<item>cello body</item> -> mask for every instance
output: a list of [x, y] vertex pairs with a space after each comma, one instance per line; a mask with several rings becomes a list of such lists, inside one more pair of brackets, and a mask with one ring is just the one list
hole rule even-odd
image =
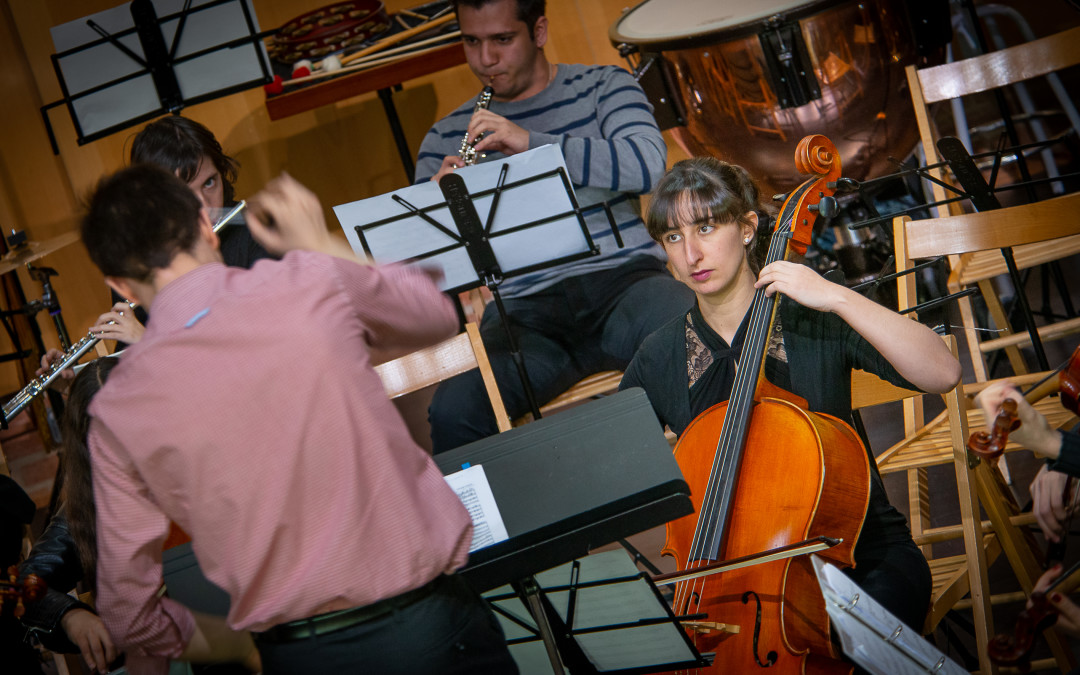
[[[787, 400], [765, 397], [755, 405], [721, 560], [768, 550], [819, 535], [844, 539], [843, 543], [820, 554], [840, 566], [853, 565], [853, 549], [868, 506], [870, 473], [868, 457], [852, 427], [830, 416], [812, 413]], [[677, 614], [708, 613], [707, 621], [739, 626], [738, 634], [715, 631], [704, 633], [691, 629], [690, 637], [700, 652], [716, 652], [712, 672], [755, 673], [775, 654], [769, 673], [851, 673], [851, 665], [835, 659], [824, 602], [809, 557], [799, 556], [716, 575], [676, 590]], [[668, 523], [664, 553], [686, 561], [709, 480], [713, 454], [729, 405], [724, 401], [696, 417], [680, 438], [674, 453], [690, 489], [696, 513]], [[692, 560], [689, 567], [707, 564], [712, 560]]]

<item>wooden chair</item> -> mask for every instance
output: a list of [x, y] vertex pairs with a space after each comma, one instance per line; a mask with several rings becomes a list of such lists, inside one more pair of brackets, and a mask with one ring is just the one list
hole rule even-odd
[[[613, 370], [595, 373], [584, 378], [578, 382], [569, 389], [547, 403], [540, 406], [541, 415], [545, 416], [551, 414], [580, 402], [611, 394], [617, 391], [623, 375], [622, 371]], [[534, 420], [531, 412], [513, 421], [515, 427]]]
[[[963, 537], [963, 554], [940, 558], [932, 556], [930, 542], [926, 536], [930, 494], [920, 488], [909, 494], [910, 523], [913, 535], [930, 564], [933, 580], [931, 604], [923, 630], [924, 634], [932, 633], [947, 611], [954, 608], [963, 597], [970, 595], [980, 672], [991, 673], [986, 649], [993, 630], [987, 569], [1001, 549], [991, 545], [994, 538], [987, 538], [980, 516], [976, 485], [966, 457], [967, 420], [963, 414], [962, 384], [943, 394], [947, 407], [933, 430], [915, 424], [905, 415], [905, 439], [877, 457], [879, 470], [883, 475], [899, 469], [893, 458], [899, 453], [920, 453], [919, 448], [932, 441], [934, 450], [933, 464], [953, 464], [956, 481], [961, 523], [948, 531], [953, 538]], [[854, 410], [900, 401], [921, 401], [922, 393], [897, 387], [863, 371], [854, 371], [852, 379], [852, 406]], [[915, 485], [925, 485], [926, 465], [921, 462], [910, 470], [919, 471], [924, 479], [921, 484], [909, 482], [909, 491]], [[948, 335], [945, 340], [956, 355], [956, 340]]]
[[[541, 415], [547, 415], [580, 402], [616, 392], [622, 377], [622, 372], [613, 370], [595, 373], [584, 378], [554, 399], [540, 406]], [[486, 304], [491, 298], [487, 290], [483, 287], [460, 293], [459, 299], [467, 316], [478, 323], [483, 315]], [[530, 412], [512, 421], [514, 426], [519, 426], [534, 420]]]
[[[935, 143], [937, 137], [928, 108], [931, 104], [1013, 84], [1080, 64], [1080, 27], [1024, 44], [968, 59], [920, 70], [908, 65], [907, 77], [927, 164], [940, 162]], [[991, 284], [992, 279], [1006, 272], [1004, 258], [998, 250], [984, 249], [974, 253], [950, 257], [951, 272], [948, 284], [952, 293], [971, 285], [978, 285], [996, 327], [1004, 331], [1001, 338], [980, 341], [975, 333], [974, 313], [967, 298], [960, 300], [961, 317], [968, 334], [966, 341], [977, 379], [984, 382], [988, 377], [984, 354], [1004, 348], [1014, 372], [1023, 373], [1028, 371], [1018, 348], [1031, 343], [1026, 334], [1012, 334], [1004, 309]], [[1059, 236], [1071, 235], [1066, 240], [1026, 244], [1013, 250], [1018, 268], [1023, 269], [1060, 259], [1080, 252], [1080, 227], [1074, 224], [1072, 230]], [[1080, 330], [1080, 317], [1038, 328], [1040, 336], [1048, 340]], [[940, 201], [946, 197], [941, 185], [932, 183], [934, 201]], [[935, 177], [941, 179], [940, 173], [935, 171]]]
[[393, 399], [419, 390], [475, 368], [480, 370], [500, 433], [509, 430], [511, 425], [495, 380], [477, 325], [467, 322], [465, 331], [441, 343], [406, 355], [379, 365], [374, 368], [382, 379], [388, 397]]
[[[880, 473], [906, 472], [911, 526], [916, 542], [929, 551], [930, 545], [963, 534], [966, 552], [971, 553], [970, 541], [983, 539], [987, 562], [1003, 552], [1026, 594], [1042, 572], [1028, 534], [1019, 528], [1032, 520], [1019, 515], [1019, 509], [999, 470], [988, 462], [969, 459], [964, 447], [972, 429], [982, 429], [985, 423], [981, 410], [976, 408], [970, 398], [989, 383], [962, 386], [959, 406], [951, 406], [935, 419], [924, 423], [920, 400], [909, 399], [904, 402], [905, 439], [877, 457]], [[909, 270], [917, 259], [968, 253], [1054, 239], [1066, 225], [1049, 216], [1062, 208], [1068, 210], [1080, 206], [1080, 194], [1027, 205], [992, 211], [916, 221], [904, 216], [893, 221], [897, 271]], [[976, 516], [965, 514], [961, 528], [931, 528], [929, 518], [929, 489], [927, 483], [927, 467], [951, 463], [956, 467], [962, 498], [965, 489], [960, 482], [960, 461], [971, 467], [971, 481], [989, 520], [981, 523]], [[975, 583], [972, 569], [964, 570], [944, 562], [932, 565], [935, 575], [934, 605], [926, 627], [936, 625], [945, 611], [970, 590], [975, 612], [987, 588]], [[1070, 426], [1077, 419], [1055, 400], [1043, 400], [1034, 405], [1056, 427]], [[903, 309], [915, 305], [915, 281], [910, 274], [898, 278], [898, 305]], [[1051, 635], [1051, 645], [1058, 665], [1074, 664], [1072, 653], [1058, 635]], [[1031, 374], [1010, 378], [1020, 386], [1037, 381], [1043, 374]], [[984, 531], [993, 531], [994, 537], [984, 537]]]

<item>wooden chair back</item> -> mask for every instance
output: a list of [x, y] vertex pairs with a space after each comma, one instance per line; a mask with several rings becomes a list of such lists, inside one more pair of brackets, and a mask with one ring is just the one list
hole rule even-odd
[[[1001, 259], [999, 249], [1009, 247], [1013, 249], [1018, 268], [1023, 269], [1053, 257], [1055, 251], [1072, 252], [1073, 242], [1080, 243], [1080, 220], [1076, 215], [1080, 206], [1080, 192], [1039, 202], [989, 211], [913, 221], [906, 216], [895, 219], [893, 230], [897, 272], [910, 269], [916, 260], [946, 255], [953, 259], [969, 254], [990, 253]], [[998, 329], [1005, 329], [1000, 337], [982, 340], [973, 319], [962, 312], [965, 336], [978, 381], [987, 380], [983, 354], [999, 349], [1013, 349], [1031, 343], [1027, 332], [1011, 333], [1004, 313], [993, 312]], [[1071, 318], [1038, 328], [1041, 339], [1048, 340], [1080, 331], [1080, 318]], [[911, 274], [898, 278], [898, 299], [900, 308], [905, 309], [916, 305], [915, 279]], [[992, 274], [981, 275], [969, 269], [969, 275], [987, 277], [977, 283], [989, 308], [998, 307], [999, 301], [988, 279]], [[950, 291], [959, 291], [963, 284], [950, 284]], [[1018, 373], [1027, 372], [1013, 364]]]
[[[932, 164], [940, 161], [935, 144], [936, 138], [928, 108], [932, 104], [1010, 85], [1080, 64], [1080, 26], [1034, 41], [971, 58], [918, 70], [913, 64], [905, 69], [927, 164]], [[935, 182], [933, 186], [934, 200], [939, 201], [945, 198], [944, 189]]]
[[[906, 74], [927, 165], [941, 161], [935, 146], [937, 135], [929, 105], [1024, 82], [1080, 64], [1080, 26], [1027, 43], [955, 62], [918, 70], [909, 65]], [[950, 256], [949, 291], [956, 292], [967, 286], [978, 285], [986, 302], [988, 314], [998, 329], [1006, 329], [1008, 340], [977, 342], [969, 339], [967, 346], [977, 381], [985, 381], [990, 377], [984, 354], [1002, 348], [1016, 374], [1029, 372], [1019, 347], [1031, 343], [1028, 336], [1011, 334], [1007, 314], [990, 281], [993, 277], [1006, 272], [1006, 264], [1000, 252], [985, 247], [977, 252]], [[1014, 250], [1019, 270], [1049, 263], [1080, 252], [1080, 236], [1071, 236], [1068, 240], [1057, 243], [1030, 244]], [[1080, 330], [1080, 322], [1068, 323], [1052, 322], [1039, 330], [1039, 334], [1049, 339]], [[975, 315], [969, 299], [959, 300], [959, 311], [966, 330], [975, 330]], [[930, 173], [935, 180], [930, 183], [934, 201], [943, 201], [947, 195], [941, 184], [942, 172], [933, 168]], [[1073, 107], [1062, 105], [1074, 129], [1080, 133], [1080, 120]], [[1060, 100], [1068, 96], [1060, 82], [1050, 81], [1051, 86]], [[948, 205], [948, 212], [957, 215], [964, 211], [959, 202]]]
[[495, 380], [477, 325], [467, 322], [465, 331], [441, 343], [406, 355], [379, 365], [375, 369], [383, 381], [384, 387], [389, 398], [393, 399], [419, 390], [475, 368], [479, 368], [500, 432], [509, 430], [511, 425]]

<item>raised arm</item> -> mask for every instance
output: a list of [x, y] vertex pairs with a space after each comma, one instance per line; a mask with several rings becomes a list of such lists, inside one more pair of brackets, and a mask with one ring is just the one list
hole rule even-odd
[[843, 286], [828, 281], [805, 265], [782, 261], [769, 264], [761, 272], [755, 287], [765, 287], [768, 294], [779, 292], [802, 305], [813, 309], [835, 313], [847, 323], [881, 354], [896, 370], [900, 375], [920, 390], [932, 393], [943, 393], [956, 385], [962, 373], [960, 364], [940, 338], [926, 326], [896, 313]]
[[248, 227], [255, 240], [272, 254], [279, 256], [293, 250], [307, 250], [319, 252], [364, 264], [354, 253], [346, 241], [331, 234], [327, 228], [321, 204], [315, 194], [286, 173], [268, 182], [264, 189], [249, 200], [248, 211]]

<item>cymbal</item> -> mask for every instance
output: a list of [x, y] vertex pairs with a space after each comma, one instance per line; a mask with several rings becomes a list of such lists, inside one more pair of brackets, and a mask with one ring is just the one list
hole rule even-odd
[[79, 240], [79, 231], [71, 231], [43, 242], [29, 241], [4, 255], [0, 259], [0, 275], [16, 270], [23, 265], [39, 259], [55, 251], [74, 243]]

